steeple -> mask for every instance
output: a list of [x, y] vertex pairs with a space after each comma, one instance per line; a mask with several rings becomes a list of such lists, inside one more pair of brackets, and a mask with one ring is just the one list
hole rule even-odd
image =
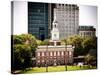
[[54, 28], [58, 26], [57, 17], [57, 13], [55, 7], [54, 10], [54, 17], [53, 24], [53, 28]]
[[57, 16], [55, 9], [56, 10], [55, 8], [54, 11], [54, 19], [52, 25], [53, 25], [52, 28], [53, 26], [51, 33], [51, 37], [52, 35], [51, 40], [56, 41], [60, 40], [59, 39], [59, 35], [58, 24], [56, 16]]

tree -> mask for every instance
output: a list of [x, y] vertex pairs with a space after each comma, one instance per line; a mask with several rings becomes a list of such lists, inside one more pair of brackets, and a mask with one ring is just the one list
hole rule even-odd
[[24, 43], [25, 44], [29, 45], [31, 48], [32, 54], [35, 58], [35, 53], [37, 46], [37, 40], [36, 42], [37, 39], [33, 36], [30, 34], [22, 34], [21, 36], [23, 37]]
[[11, 56], [12, 67], [11, 65], [12, 70], [20, 69], [24, 69], [28, 67], [32, 66], [32, 60], [31, 60], [34, 55], [35, 57], [35, 52], [37, 45], [37, 40], [36, 42], [37, 39], [33, 36], [30, 34], [23, 34], [19, 35], [12, 35], [11, 41], [12, 39], [11, 45], [12, 43], [11, 49], [12, 47], [11, 52], [12, 58]]
[[21, 36], [17, 35], [12, 35], [12, 43], [13, 41], [12, 45], [15, 44], [23, 44], [23, 40]]
[[44, 39], [46, 40], [42, 41], [41, 45], [48, 45], [49, 43], [49, 39]]
[[67, 43], [67, 39], [61, 39], [61, 45], [65, 45]]
[[[85, 61], [89, 66], [89, 68], [91, 64], [92, 66], [95, 65], [95, 67], [97, 63], [96, 62], [97, 57], [96, 59], [96, 57], [90, 54], [87, 54], [85, 57]], [[94, 63], [94, 61], [95, 61], [95, 62]]]
[[12, 53], [13, 51], [12, 55], [13, 53], [12, 60], [12, 69], [24, 69], [31, 66], [32, 61], [31, 60], [32, 54], [30, 46], [26, 45], [17, 44], [13, 46], [13, 50]]
[[75, 46], [74, 52], [74, 56], [84, 55], [88, 54], [88, 53], [91, 49], [95, 49], [96, 51], [97, 47], [97, 38], [95, 37], [87, 37], [83, 38], [77, 35], [73, 36], [72, 36], [67, 39], [67, 44], [70, 44]]
[[37, 40], [37, 45], [40, 46], [38, 45], [42, 45], [42, 41], [37, 39], [36, 42]]
[[84, 39], [82, 43], [82, 47], [84, 48], [84, 54], [86, 54], [92, 49], [97, 49], [97, 38], [95, 37], [88, 37], [84, 38]]
[[67, 39], [67, 44], [70, 44], [75, 46], [74, 52], [74, 56], [84, 55], [83, 54], [83, 48], [81, 44], [83, 40], [83, 38], [77, 35], [73, 36], [72, 36]]

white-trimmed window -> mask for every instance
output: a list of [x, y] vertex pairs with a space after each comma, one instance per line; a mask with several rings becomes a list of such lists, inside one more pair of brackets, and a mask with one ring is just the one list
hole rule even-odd
[[63, 57], [64, 53], [63, 50], [61, 54]]
[[56, 56], [56, 52], [54, 52], [54, 56]]
[[52, 56], [52, 52], [50, 52], [50, 56]]
[[40, 56], [40, 52], [38, 52], [38, 56]]
[[44, 56], [44, 52], [42, 52], [42, 56]]
[[70, 57], [72, 53], [70, 50], [69, 53]]

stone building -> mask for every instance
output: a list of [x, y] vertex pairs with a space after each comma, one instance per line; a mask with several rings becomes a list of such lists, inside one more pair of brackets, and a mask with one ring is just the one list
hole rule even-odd
[[79, 35], [82, 37], [95, 37], [96, 36], [95, 33], [96, 29], [94, 28], [92, 27], [94, 26], [79, 26]]

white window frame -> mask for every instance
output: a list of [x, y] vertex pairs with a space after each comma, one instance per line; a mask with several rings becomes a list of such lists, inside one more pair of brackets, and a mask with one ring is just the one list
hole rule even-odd
[[44, 56], [44, 52], [42, 52], [42, 56]]
[[56, 56], [56, 52], [54, 52], [54, 56]]
[[61, 53], [62, 57], [64, 54], [63, 50]]
[[72, 54], [71, 50], [70, 52], [69, 50], [69, 56], [73, 55]]
[[38, 56], [40, 56], [40, 52], [38, 52]]
[[50, 52], [50, 56], [53, 56], [52, 52]]

